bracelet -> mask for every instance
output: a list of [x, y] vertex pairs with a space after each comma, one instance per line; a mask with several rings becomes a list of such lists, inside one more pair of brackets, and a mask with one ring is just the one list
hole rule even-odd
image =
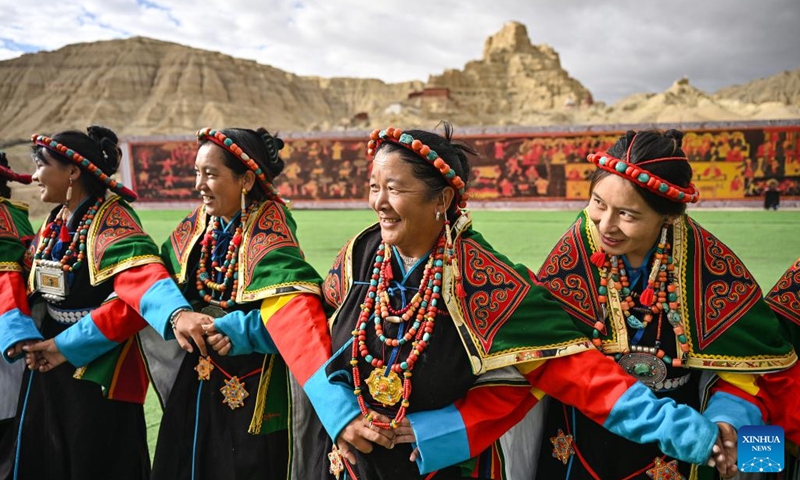
[[177, 318], [180, 313], [188, 311], [192, 311], [191, 309], [183, 307], [177, 309], [173, 312], [170, 315], [168, 320], [170, 324], [172, 329], [175, 330], [176, 328], [176, 322]]

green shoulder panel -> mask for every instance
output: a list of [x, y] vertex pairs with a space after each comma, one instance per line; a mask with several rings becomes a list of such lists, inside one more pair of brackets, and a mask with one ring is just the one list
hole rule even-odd
[[144, 231], [138, 217], [129, 204], [117, 196], [111, 196], [102, 204], [89, 228], [86, 242], [88, 263], [90, 274], [90, 281], [91, 285], [97, 285], [112, 277], [117, 273], [133, 267], [153, 263], [163, 263], [158, 254], [158, 248], [151, 238]]
[[797, 358], [792, 346], [782, 337], [778, 319], [763, 299], [761, 290], [752, 275], [737, 256], [721, 241], [690, 218], [686, 216], [673, 227], [673, 256], [679, 272], [682, 316], [691, 320], [685, 322], [690, 334], [691, 348], [687, 365], [691, 367], [724, 370], [751, 370], [758, 371], [784, 368], [795, 363]]
[[204, 206], [200, 205], [185, 217], [178, 225], [163, 244], [161, 250], [161, 256], [168, 270], [178, 284], [184, 284], [187, 280], [189, 256], [195, 245], [201, 238], [206, 228], [207, 217]]
[[458, 328], [476, 374], [514, 364], [575, 354], [594, 348], [588, 337], [579, 331], [571, 318], [543, 286], [539, 285], [531, 271], [523, 265], [513, 263], [506, 257], [492, 248], [483, 236], [471, 229], [471, 221], [466, 213], [458, 219], [453, 227], [456, 261], [445, 264], [442, 293], [449, 312]]
[[[703, 369], [739, 371], [765, 371], [788, 367], [796, 361], [796, 355], [790, 344], [782, 338], [778, 320], [762, 299], [761, 291], [750, 272], [727, 246], [685, 215], [674, 224], [672, 231], [674, 265], [678, 272], [682, 326], [688, 337], [687, 367]], [[597, 251], [599, 242], [596, 228], [584, 210], [547, 256], [538, 277], [576, 320], [576, 324], [585, 334], [591, 334], [594, 324], [603, 315], [597, 292], [600, 285], [599, 271], [590, 261], [591, 255]], [[608, 295], [610, 317], [601, 336], [603, 352], [610, 355], [628, 350], [628, 335], [617, 297]]]
[[[800, 257], [787, 270], [768, 293], [765, 298], [770, 307], [781, 316], [788, 320], [787, 326], [791, 331], [799, 333], [800, 327]], [[796, 338], [795, 334], [792, 338]]]
[[244, 228], [242, 243], [239, 253], [237, 272], [239, 281], [236, 297], [236, 303], [246, 303], [274, 296], [295, 293], [307, 293], [320, 294], [321, 278], [311, 265], [306, 262], [296, 237], [296, 225], [290, 213], [283, 204], [269, 201], [263, 203], [250, 216]]
[[28, 218], [28, 206], [20, 202], [14, 202], [0, 196], [0, 271], [23, 271], [22, 264], [27, 242], [34, 234]]

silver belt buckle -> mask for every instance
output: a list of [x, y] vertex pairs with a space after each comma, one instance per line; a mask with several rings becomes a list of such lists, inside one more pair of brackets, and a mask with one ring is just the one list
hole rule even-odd
[[43, 260], [36, 261], [36, 274], [35, 278], [38, 290], [46, 300], [56, 302], [61, 302], [66, 299], [69, 289], [66, 279], [66, 272], [63, 270], [60, 262], [56, 262]]

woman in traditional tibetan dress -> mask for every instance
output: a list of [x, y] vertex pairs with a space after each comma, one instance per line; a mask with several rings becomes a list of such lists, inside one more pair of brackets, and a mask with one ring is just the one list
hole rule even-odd
[[[30, 266], [23, 265], [23, 256], [27, 243], [31, 240], [33, 233], [28, 217], [28, 205], [10, 200], [11, 191], [6, 182], [15, 181], [26, 184], [31, 183], [31, 176], [17, 173], [10, 170], [5, 152], [0, 152], [0, 329], [7, 328], [14, 323], [17, 316], [30, 314], [25, 296], [25, 278]], [[24, 368], [24, 362], [14, 363], [0, 362], [0, 478], [5, 478], [13, 467], [13, 445], [14, 439], [13, 418], [16, 412], [20, 386]]]
[[[628, 132], [608, 151], [590, 155], [588, 159], [598, 167], [591, 180], [589, 205], [553, 249], [537, 276], [574, 317], [576, 326], [591, 339], [597, 348], [662, 398], [669, 398], [702, 411], [707, 418], [720, 424], [725, 438], [735, 440], [735, 428], [763, 423], [763, 399], [753, 396], [755, 373], [786, 368], [797, 362], [793, 347], [781, 337], [779, 322], [761, 297], [761, 290], [743, 264], [728, 247], [685, 214], [685, 205], [698, 199], [689, 162], [680, 147], [683, 133], [673, 130], [663, 133], [656, 131]], [[555, 401], [550, 405], [543, 438], [554, 441], [568, 435], [573, 448], [564, 458], [554, 458], [553, 448], [544, 440], [538, 463], [538, 478], [624, 478], [629, 479], [694, 477], [697, 469], [675, 459], [655, 443], [638, 445], [598, 427], [579, 405], [569, 406]], [[739, 388], [741, 395], [731, 394], [730, 389]], [[701, 401], [698, 389], [706, 393]]]
[[135, 199], [134, 193], [108, 176], [116, 171], [121, 155], [115, 133], [102, 127], [92, 126], [86, 132], [66, 131], [50, 137], [33, 135], [33, 155], [37, 169], [32, 178], [40, 185], [42, 201], [59, 204], [50, 214], [28, 249], [33, 264], [28, 281], [32, 316], [21, 296], [14, 316], [3, 315], [0, 344], [7, 358], [18, 356], [27, 340], [49, 340], [24, 347], [29, 368], [23, 379], [15, 427], [15, 479], [87, 479], [91, 478], [148, 479], [151, 465], [146, 441], [143, 405], [148, 380], [136, 338], [127, 332], [140, 330], [148, 321], [163, 335], [173, 337], [169, 319], [204, 318], [184, 311], [189, 307], [164, 267], [155, 244], [142, 229], [138, 218], [127, 202]]
[[[614, 432], [640, 442], [654, 442], [686, 460], [701, 463], [709, 457], [717, 437], [717, 427], [690, 408], [656, 400], [652, 393], [594, 348], [585, 333], [578, 332], [570, 317], [522, 265], [514, 264], [490, 246], [473, 228], [465, 207], [469, 149], [452, 141], [450, 127], [445, 125], [445, 136], [418, 130], [404, 132], [394, 128], [372, 132], [367, 154], [375, 156], [370, 179], [370, 204], [379, 221], [354, 237], [341, 251], [323, 285], [324, 298], [336, 310], [330, 319], [334, 356], [319, 371], [330, 381], [327, 409], [314, 404], [324, 427], [337, 444], [329, 456], [332, 470], [338, 478], [346, 468], [350, 477], [361, 479], [394, 479], [433, 478], [505, 478], [507, 471], [501, 442], [494, 442], [546, 393], [591, 411], [592, 419]], [[376, 432], [387, 432], [394, 448], [365, 446], [361, 440]], [[556, 440], [565, 458], [571, 447], [564, 433]], [[334, 386], [352, 390], [356, 396], [337, 395]], [[314, 403], [314, 390], [322, 386], [306, 387]]]
[[[285, 165], [278, 154], [284, 143], [264, 130], [234, 129], [214, 130], [206, 128], [198, 132], [199, 147], [196, 157], [196, 188], [203, 200], [177, 227], [162, 247], [162, 256], [194, 309], [215, 317], [210, 339], [217, 349], [225, 345], [225, 357], [211, 350], [207, 357], [193, 351], [184, 357], [163, 414], [151, 479], [306, 479], [303, 468], [321, 467], [321, 460], [314, 464], [307, 455], [290, 447], [290, 442], [301, 442], [308, 433], [292, 431], [301, 416], [302, 391], [289, 377], [286, 364], [279, 355], [263, 353], [277, 352], [263, 325], [268, 322], [294, 324], [291, 341], [298, 344], [298, 353], [314, 344], [303, 325], [311, 318], [320, 319], [324, 334], [324, 315], [320, 298], [320, 277], [305, 260], [297, 239], [295, 223], [289, 210], [273, 188], [273, 181]], [[319, 348], [330, 356], [330, 340]]]
[[[778, 373], [763, 375], [758, 381], [758, 387], [764, 391], [763, 396], [767, 398], [765, 402], [769, 415], [768, 423], [783, 426], [786, 439], [791, 441], [796, 445], [800, 445], [800, 396], [797, 389], [800, 382], [800, 364], [791, 368]], [[790, 341], [796, 350], [800, 347], [800, 257], [787, 270], [765, 297], [766, 302], [783, 321], [784, 336]]]

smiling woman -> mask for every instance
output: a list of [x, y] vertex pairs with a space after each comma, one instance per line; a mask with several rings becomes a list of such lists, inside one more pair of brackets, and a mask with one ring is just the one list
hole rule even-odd
[[[692, 182], [692, 169], [681, 147], [681, 131], [630, 131], [606, 151], [587, 156], [597, 167], [591, 179], [591, 197], [586, 208], [548, 256], [539, 273], [540, 280], [574, 317], [575, 326], [591, 338], [595, 347], [659, 397], [704, 411], [704, 417], [717, 423], [724, 439], [734, 441], [739, 426], [763, 424], [761, 407], [769, 398], [763, 389], [759, 391], [760, 371], [776, 371], [790, 366], [798, 360], [792, 346], [782, 337], [778, 320], [762, 300], [760, 288], [744, 265], [727, 246], [685, 214], [686, 205], [697, 200], [698, 194]], [[643, 479], [656, 476], [691, 477], [697, 467], [668, 457], [662, 446], [652, 442], [639, 445], [600, 429], [580, 407], [553, 400], [544, 427], [544, 438], [570, 432], [574, 451], [556, 461], [548, 444], [539, 452], [539, 474], [547, 478], [586, 477]], [[736, 472], [735, 465], [718, 464], [725, 478]], [[626, 452], [625, 461], [608, 456], [609, 450]]]
[[148, 478], [150, 469], [142, 405], [147, 387], [147, 377], [134, 333], [149, 323], [165, 338], [174, 338], [167, 318], [174, 316], [185, 317], [186, 301], [175, 286], [159, 258], [157, 247], [144, 231], [130, 203], [137, 195], [111, 178], [121, 158], [116, 135], [109, 129], [91, 125], [86, 132], [64, 131], [53, 136], [33, 135], [34, 180], [39, 184], [42, 201], [57, 204], [31, 242], [27, 255], [31, 270], [27, 283], [29, 296], [16, 297], [18, 315], [4, 319], [0, 334], [0, 344], [7, 360], [16, 360], [24, 351], [27, 367], [15, 423], [14, 478], [113, 478], [137, 480]]

